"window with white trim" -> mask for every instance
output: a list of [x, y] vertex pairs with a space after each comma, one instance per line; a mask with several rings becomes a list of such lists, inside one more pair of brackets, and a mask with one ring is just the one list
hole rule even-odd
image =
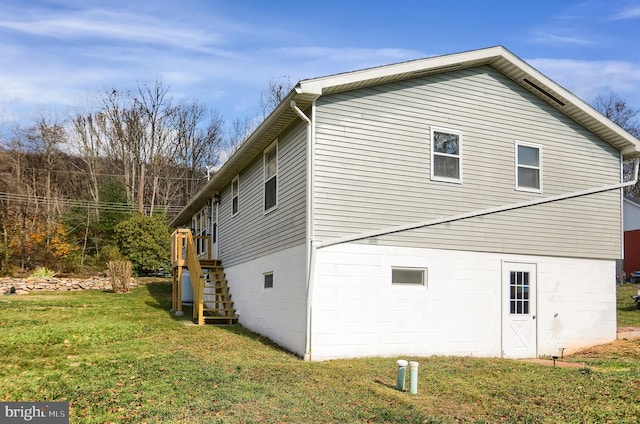
[[536, 192], [542, 192], [542, 146], [535, 144], [515, 141], [515, 168], [516, 190]]
[[462, 133], [458, 131], [435, 127], [431, 127], [431, 179], [441, 181], [462, 183]]
[[264, 284], [264, 288], [267, 289], [273, 288], [273, 272], [268, 272], [263, 274]]
[[234, 216], [238, 214], [239, 210], [239, 176], [236, 176], [232, 181], [231, 185], [232, 199], [232, 216]]
[[268, 147], [264, 152], [264, 212], [269, 212], [277, 207], [277, 185], [278, 163], [278, 145], [276, 140], [273, 144]]
[[419, 285], [426, 286], [427, 280], [427, 269], [421, 268], [398, 268], [394, 267], [392, 270], [392, 285]]

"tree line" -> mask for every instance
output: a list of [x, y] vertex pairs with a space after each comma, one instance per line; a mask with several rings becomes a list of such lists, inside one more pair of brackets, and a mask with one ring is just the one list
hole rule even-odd
[[[102, 93], [94, 107], [75, 111], [71, 116], [56, 118], [40, 115], [30, 125], [16, 124], [0, 133], [0, 273], [8, 273], [15, 267], [26, 269], [42, 266], [62, 271], [75, 271], [88, 266], [102, 266], [105, 261], [122, 257], [125, 252], [140, 251], [144, 246], [126, 246], [124, 240], [135, 242], [131, 235], [123, 233], [127, 221], [135, 222], [138, 228], [147, 228], [147, 221], [158, 237], [167, 236], [154, 227], [166, 227], [167, 220], [178, 212], [204, 184], [213, 168], [219, 166], [222, 154], [233, 150], [251, 133], [259, 118], [236, 119], [226, 133], [224, 119], [218, 113], [197, 100], [174, 101], [168, 86], [158, 79], [154, 84], [142, 84], [131, 90], [110, 89]], [[263, 119], [290, 88], [272, 79], [260, 98]], [[149, 261], [146, 271], [164, 263], [165, 257]]]

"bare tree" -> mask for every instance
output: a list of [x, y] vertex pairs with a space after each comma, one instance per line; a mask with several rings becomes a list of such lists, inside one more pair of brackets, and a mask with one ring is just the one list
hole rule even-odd
[[[28, 128], [27, 138], [31, 144], [34, 151], [42, 157], [45, 172], [44, 185], [45, 209], [48, 227], [53, 223], [53, 217], [58, 215], [62, 212], [59, 210], [54, 211], [55, 202], [54, 195], [54, 188], [52, 184], [52, 176], [57, 166], [57, 162], [60, 156], [60, 147], [66, 140], [66, 134], [62, 123], [57, 122], [53, 122], [41, 116], [32, 127]], [[37, 194], [37, 186], [34, 180], [34, 187]], [[35, 171], [32, 175], [36, 175]]]
[[640, 121], [638, 121], [637, 117], [640, 112], [640, 110], [629, 106], [627, 102], [614, 93], [611, 93], [607, 95], [600, 95], [595, 98], [593, 102], [593, 107], [616, 124], [637, 138], [640, 138]]
[[265, 89], [261, 93], [260, 100], [259, 102], [263, 120], [276, 108], [292, 89], [292, 84], [289, 76], [285, 75], [280, 77], [270, 79]]
[[73, 125], [70, 139], [70, 143], [74, 146], [79, 156], [85, 164], [89, 180], [89, 189], [93, 202], [100, 202], [98, 177], [100, 157], [103, 152], [101, 133], [95, 118], [93, 114], [88, 114], [77, 114], [72, 120]]
[[257, 119], [252, 119], [248, 117], [243, 118], [237, 118], [233, 120], [231, 126], [226, 143], [226, 152], [227, 156], [230, 156], [237, 151], [240, 146], [251, 134], [256, 128], [258, 124]]
[[177, 198], [184, 202], [194, 195], [205, 181], [206, 169], [219, 163], [221, 153], [224, 147], [223, 131], [224, 127], [224, 121], [218, 113], [210, 110], [203, 104], [197, 101], [181, 102], [174, 107], [171, 119], [172, 138], [170, 143], [171, 153], [165, 157], [165, 166], [163, 174], [172, 178], [164, 180], [162, 193], [163, 203], [167, 205], [174, 203]]
[[[595, 98], [593, 102], [593, 107], [613, 122], [637, 138], [640, 138], [640, 121], [636, 118], [640, 112], [640, 110], [630, 107], [626, 101], [613, 92], [607, 95], [600, 95]], [[625, 188], [625, 194], [637, 197], [640, 195], [640, 184], [634, 186]], [[626, 178], [630, 178], [633, 170], [633, 165], [630, 161], [626, 161], [623, 165], [623, 171]]]

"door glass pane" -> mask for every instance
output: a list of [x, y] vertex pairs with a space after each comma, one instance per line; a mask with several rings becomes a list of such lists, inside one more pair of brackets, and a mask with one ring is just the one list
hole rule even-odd
[[529, 314], [529, 272], [511, 271], [510, 274], [509, 302], [510, 314]]

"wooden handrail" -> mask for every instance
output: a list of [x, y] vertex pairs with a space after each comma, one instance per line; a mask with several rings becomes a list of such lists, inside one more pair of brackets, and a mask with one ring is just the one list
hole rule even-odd
[[202, 271], [191, 231], [187, 230], [186, 234], [186, 248], [187, 264], [190, 274], [191, 284], [194, 292], [193, 313], [193, 318], [198, 320], [198, 325], [203, 325], [203, 304], [204, 282], [202, 278]]
[[[199, 326], [204, 323], [203, 313], [204, 303], [203, 299], [204, 295], [204, 284], [201, 267], [193, 237], [189, 229], [176, 229], [172, 235], [172, 267], [187, 267], [190, 274], [190, 279], [194, 295], [193, 306], [193, 318], [198, 320]], [[173, 306], [179, 311], [181, 307], [182, 297], [180, 293], [174, 301], [178, 304]], [[181, 281], [178, 281], [176, 285], [181, 286]], [[199, 238], [208, 238], [208, 236], [199, 236]], [[208, 249], [209, 255], [210, 257], [210, 249]], [[177, 291], [181, 292], [180, 287]]]

